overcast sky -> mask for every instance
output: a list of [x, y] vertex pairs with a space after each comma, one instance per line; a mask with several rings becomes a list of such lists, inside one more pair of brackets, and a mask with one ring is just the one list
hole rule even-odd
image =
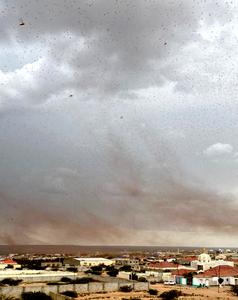
[[102, 0], [95, 1], [63, 0], [0, 0], [0, 244], [29, 244], [106, 244], [192, 246], [238, 246], [237, 238], [238, 226], [238, 135], [238, 4], [234, 1], [182, 1], [176, 0], [138, 1]]

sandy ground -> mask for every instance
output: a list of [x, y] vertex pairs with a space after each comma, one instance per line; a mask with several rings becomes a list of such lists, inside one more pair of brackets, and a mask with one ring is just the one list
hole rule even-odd
[[[160, 299], [159, 296], [162, 292], [167, 291], [174, 289], [180, 290], [180, 286], [165, 286], [161, 284], [157, 284], [150, 287], [158, 290], [158, 296], [152, 296], [147, 292], [133, 292], [127, 293], [117, 292], [107, 293], [103, 293], [87, 294], [81, 295], [76, 299], [83, 300], [98, 300], [102, 299], [109, 300], [137, 300]], [[185, 287], [181, 287], [181, 291], [187, 295], [180, 298], [182, 299], [193, 300], [205, 299], [210, 300], [214, 299], [229, 300], [238, 299], [238, 297], [231, 294], [230, 287], [224, 287], [220, 289], [219, 294], [217, 287], [203, 288]]]

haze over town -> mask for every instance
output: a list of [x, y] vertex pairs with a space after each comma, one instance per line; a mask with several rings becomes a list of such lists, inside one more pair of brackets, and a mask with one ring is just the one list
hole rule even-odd
[[0, 0], [0, 197], [0, 244], [156, 245], [179, 246], [237, 247], [238, 215], [238, 147], [237, 130], [238, 54], [237, 50], [238, 36], [238, 3], [222, 1], [120, 1], [26, 0], [16, 1]]

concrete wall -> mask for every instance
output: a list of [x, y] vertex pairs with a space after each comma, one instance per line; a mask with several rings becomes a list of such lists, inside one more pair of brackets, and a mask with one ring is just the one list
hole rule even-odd
[[28, 270], [0, 270], [0, 280], [2, 280], [6, 278], [11, 278], [15, 280], [20, 279], [24, 281], [25, 282], [41, 282], [58, 281], [63, 277], [68, 277], [74, 280], [76, 276], [77, 275], [72, 272], [62, 271], [58, 271]]
[[72, 298], [67, 296], [58, 294], [52, 292], [51, 291], [49, 295], [51, 296], [52, 300], [72, 300]]
[[104, 292], [118, 291], [121, 286], [131, 286], [133, 290], [138, 291], [149, 290], [149, 282], [126, 282], [117, 282], [91, 282], [87, 284], [75, 284], [61, 285], [27, 286], [0, 287], [0, 293], [10, 296], [19, 297], [24, 292], [35, 292], [39, 291], [48, 294], [51, 292], [56, 294], [69, 290], [74, 290], [79, 293], [90, 293], [101, 292], [106, 291]]
[[106, 282], [105, 281], [104, 286], [105, 291], [111, 292], [114, 291], [118, 291], [118, 282], [114, 282], [110, 283], [111, 282]]
[[149, 283], [147, 282], [134, 282], [133, 290], [134, 289], [136, 291], [141, 291], [148, 290], [149, 288]]

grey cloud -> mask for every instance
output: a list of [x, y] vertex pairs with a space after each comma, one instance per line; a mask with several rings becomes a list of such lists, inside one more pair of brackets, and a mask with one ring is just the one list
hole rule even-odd
[[[197, 30], [201, 19], [210, 23], [229, 19], [230, 13], [226, 16], [222, 15], [225, 4], [221, 2], [212, 9], [212, 1], [206, 4], [196, 3], [189, 1], [154, 1], [150, 2], [142, 1], [137, 1], [136, 5], [130, 1], [92, 1], [60, 1], [56, 3], [52, 1], [25, 1], [17, 2], [11, 5], [7, 1], [2, 3], [5, 14], [8, 8], [9, 13], [6, 17], [3, 13], [1, 29], [10, 40], [14, 38], [22, 45], [35, 42], [39, 45], [42, 38], [42, 48], [47, 47], [47, 56], [38, 70], [26, 70], [33, 77], [30, 81], [26, 78], [25, 85], [23, 79], [25, 72], [19, 74], [18, 78], [14, 77], [14, 84], [7, 82], [2, 91], [2, 95], [8, 103], [22, 102], [26, 101], [38, 104], [49, 99], [51, 95], [58, 94], [67, 88], [92, 93], [93, 98], [120, 95], [138, 89], [165, 84], [166, 80], [174, 80], [163, 69], [171, 65], [167, 60], [177, 54], [178, 49], [181, 49], [193, 39], [200, 40]], [[23, 18], [26, 25], [22, 27], [18, 26], [19, 18]], [[11, 96], [10, 87], [18, 91]], [[68, 69], [70, 73], [69, 79], [63, 70]]]
[[[0, 25], [2, 47], [9, 47], [12, 57], [16, 43], [19, 56], [14, 66], [10, 62], [0, 73], [0, 154], [1, 158], [0, 179], [0, 241], [7, 243], [115, 243], [174, 243], [173, 239], [163, 237], [162, 230], [167, 237], [175, 231], [180, 236], [187, 233], [200, 235], [203, 242], [207, 234], [218, 232], [217, 236], [227, 234], [232, 241], [236, 230], [237, 198], [229, 192], [228, 183], [232, 177], [234, 187], [237, 181], [231, 176], [236, 170], [225, 165], [214, 167], [201, 154], [206, 147], [220, 141], [225, 141], [237, 147], [234, 133], [237, 129], [237, 108], [236, 104], [226, 105], [226, 101], [235, 97], [235, 92], [229, 97], [228, 89], [235, 80], [235, 70], [231, 80], [226, 81], [222, 101], [224, 108], [220, 106], [219, 90], [213, 94], [216, 74], [221, 65], [214, 66], [229, 48], [230, 43], [227, 38], [225, 47], [219, 48], [221, 40], [207, 41], [200, 32], [202, 26], [208, 29], [218, 22], [229, 33], [229, 18], [233, 18], [233, 13], [226, 2], [158, 1], [25, 1], [2, 1]], [[211, 59], [214, 48], [217, 48], [214, 65]], [[20, 17], [25, 21], [25, 26], [19, 26]], [[232, 65], [225, 65], [227, 74]], [[153, 237], [157, 232], [158, 242]]]

